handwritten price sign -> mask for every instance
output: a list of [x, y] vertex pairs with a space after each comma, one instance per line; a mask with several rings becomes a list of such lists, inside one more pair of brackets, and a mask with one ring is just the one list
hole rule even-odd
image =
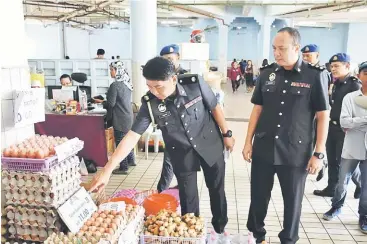
[[74, 195], [61, 206], [59, 207], [58, 212], [60, 216], [66, 225], [72, 233], [77, 233], [88, 219], [90, 218], [95, 211], [97, 211], [97, 207], [92, 200], [90, 196], [84, 188], [80, 188]]
[[73, 138], [73, 139], [67, 141], [58, 146], [55, 147], [55, 151], [58, 158], [59, 163], [60, 162], [73, 155], [74, 155], [82, 149], [85, 143], [77, 138]]
[[45, 88], [33, 88], [25, 90], [16, 90], [14, 93], [15, 98], [14, 103], [14, 125], [18, 127], [28, 125], [35, 123], [45, 121]]
[[121, 202], [108, 202], [100, 205], [99, 208], [101, 210], [114, 210], [118, 212], [123, 211], [124, 213], [126, 206], [126, 205], [124, 201], [119, 201]]

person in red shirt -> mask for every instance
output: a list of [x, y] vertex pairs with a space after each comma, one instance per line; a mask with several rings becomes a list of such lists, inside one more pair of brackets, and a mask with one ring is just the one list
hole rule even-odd
[[238, 67], [238, 63], [236, 62], [232, 62], [232, 67], [230, 71], [230, 77], [232, 85], [233, 93], [235, 93], [238, 89], [239, 88], [241, 79], [243, 75], [242, 75], [240, 67]]

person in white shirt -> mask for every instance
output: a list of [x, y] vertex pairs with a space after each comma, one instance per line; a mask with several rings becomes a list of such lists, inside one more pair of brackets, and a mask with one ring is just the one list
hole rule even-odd
[[[341, 166], [339, 173], [338, 184], [336, 188], [334, 196], [332, 199], [332, 208], [324, 214], [323, 218], [326, 220], [331, 220], [338, 216], [341, 212], [341, 209], [344, 204], [347, 192], [347, 187], [353, 173], [359, 165], [361, 173], [359, 181], [361, 185], [361, 195], [359, 205], [359, 224], [360, 230], [367, 235], [367, 151], [366, 147], [367, 131], [367, 108], [360, 105], [361, 104], [366, 104], [367, 98], [367, 62], [363, 62], [359, 67], [358, 77], [362, 83], [362, 88], [356, 91], [350, 93], [345, 96], [342, 103], [342, 107], [340, 117], [340, 124], [346, 134], [345, 136], [342, 153]], [[362, 103], [358, 101], [362, 99]]]

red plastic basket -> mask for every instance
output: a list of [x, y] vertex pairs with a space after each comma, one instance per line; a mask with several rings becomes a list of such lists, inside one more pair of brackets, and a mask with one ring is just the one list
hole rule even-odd
[[43, 159], [34, 159], [20, 158], [16, 158], [2, 157], [1, 160], [2, 165], [2, 169], [7, 170], [21, 171], [38, 172], [48, 171], [52, 168], [58, 164], [57, 156], [54, 156], [49, 158]]

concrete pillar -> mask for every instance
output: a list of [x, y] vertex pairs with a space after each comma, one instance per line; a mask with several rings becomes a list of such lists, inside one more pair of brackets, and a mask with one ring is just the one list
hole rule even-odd
[[271, 26], [274, 20], [274, 18], [270, 17], [265, 17], [258, 23], [261, 25], [260, 30], [258, 34], [258, 45], [259, 43], [258, 50], [258, 65], [261, 65], [263, 59], [269, 59], [271, 36]]
[[[34, 125], [32, 124], [18, 128], [14, 128], [14, 102], [13, 91], [17, 90], [30, 88], [30, 79], [27, 61], [28, 50], [26, 41], [26, 36], [24, 24], [23, 6], [22, 1], [16, 0], [18, 1], [7, 1], [5, 6], [0, 3], [0, 8], [4, 10], [2, 15], [0, 15], [1, 30], [5, 33], [11, 33], [11, 35], [2, 35], [1, 41], [2, 51], [0, 59], [0, 72], [1, 88], [0, 92], [1, 100], [1, 149], [23, 140], [34, 135]], [[1, 193], [1, 207], [5, 202], [5, 194], [3, 190]]]
[[218, 26], [218, 61], [219, 59], [218, 71], [222, 72], [225, 76], [226, 78], [227, 74], [227, 63], [228, 59], [227, 55], [228, 51], [228, 26], [223, 24], [223, 22], [218, 20], [217, 22]]
[[140, 0], [138, 1], [130, 1], [130, 36], [132, 64], [132, 79], [134, 87], [133, 98], [133, 102], [140, 104], [141, 98], [148, 89], [146, 85], [146, 81], [142, 75], [141, 66], [145, 64], [150, 59], [157, 55], [157, 0]]

